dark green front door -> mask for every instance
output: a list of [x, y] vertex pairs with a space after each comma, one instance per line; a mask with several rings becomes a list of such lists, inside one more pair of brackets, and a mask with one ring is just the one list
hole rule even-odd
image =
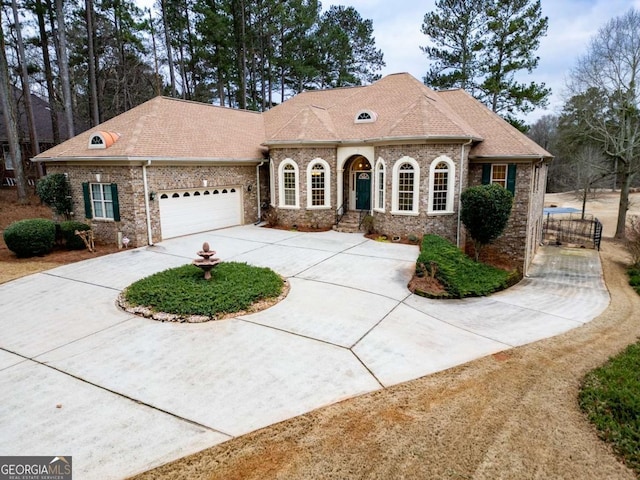
[[371, 179], [371, 174], [366, 172], [358, 172], [356, 178], [356, 210], [370, 210]]

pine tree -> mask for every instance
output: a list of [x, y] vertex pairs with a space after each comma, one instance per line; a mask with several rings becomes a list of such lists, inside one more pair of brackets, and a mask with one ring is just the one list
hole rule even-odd
[[482, 70], [484, 77], [480, 87], [482, 93], [481, 98], [493, 111], [501, 114], [508, 119], [513, 118], [513, 114], [530, 112], [536, 107], [546, 106], [550, 90], [543, 85], [532, 82], [528, 84], [518, 82], [515, 78], [516, 73], [523, 71], [530, 73], [537, 67], [539, 60], [535, 53], [539, 46], [541, 37], [545, 35], [548, 27], [548, 17], [542, 17], [540, 0], [493, 0], [487, 9], [487, 34], [484, 40]]
[[435, 88], [461, 88], [473, 94], [476, 92], [476, 82], [479, 76], [480, 52], [483, 46], [482, 39], [485, 31], [486, 23], [484, 12], [486, 0], [438, 0], [435, 5], [438, 10], [426, 13], [422, 27], [422, 33], [428, 36], [433, 45], [419, 47], [434, 62], [424, 79], [425, 83]]
[[437, 0], [435, 11], [427, 13], [421, 30], [428, 37], [432, 44], [421, 48], [433, 63], [424, 80], [427, 84], [435, 88], [464, 88], [475, 97], [519, 127], [523, 126], [514, 116], [519, 113], [527, 113], [538, 107], [546, 105], [550, 90], [545, 85], [532, 82], [528, 84], [517, 82], [516, 75], [523, 71], [530, 73], [537, 67], [540, 58], [535, 55], [541, 39], [546, 33], [548, 25], [548, 17], [542, 17], [540, 0]]

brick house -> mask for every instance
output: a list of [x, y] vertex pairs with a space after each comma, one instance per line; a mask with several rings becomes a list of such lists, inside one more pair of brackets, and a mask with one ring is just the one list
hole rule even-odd
[[543, 200], [550, 154], [462, 90], [433, 91], [408, 74], [393, 74], [367, 86], [304, 92], [262, 114], [161, 97], [156, 98], [38, 155], [35, 160], [46, 162], [47, 171], [67, 174], [73, 189], [76, 218], [87, 218], [102, 241], [114, 242], [124, 233], [138, 246], [177, 236], [258, 221], [265, 208], [271, 205], [283, 225], [328, 228], [352, 215], [371, 214], [376, 230], [394, 237], [436, 233], [465, 248], [465, 234], [459, 218], [460, 192], [470, 185], [497, 182], [514, 193], [514, 209], [505, 234], [491, 248], [488, 254], [525, 273], [541, 239]]

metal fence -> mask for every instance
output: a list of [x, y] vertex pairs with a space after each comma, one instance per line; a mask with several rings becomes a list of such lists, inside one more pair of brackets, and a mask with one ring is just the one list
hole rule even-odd
[[552, 243], [559, 245], [571, 245], [589, 248], [595, 248], [599, 250], [602, 236], [602, 223], [596, 218], [588, 214], [583, 217], [580, 213], [572, 213], [570, 214], [546, 214], [544, 225], [544, 238], [545, 242]]

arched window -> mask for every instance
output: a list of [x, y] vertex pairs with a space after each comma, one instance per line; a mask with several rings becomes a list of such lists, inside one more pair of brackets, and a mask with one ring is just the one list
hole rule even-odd
[[316, 159], [309, 163], [307, 170], [307, 208], [330, 208], [330, 168], [328, 163], [321, 159]]
[[420, 175], [418, 163], [413, 159], [409, 157], [403, 157], [394, 164], [393, 173], [393, 184], [392, 213], [399, 214], [417, 214], [419, 211], [419, 181]]
[[375, 167], [374, 182], [374, 189], [375, 193], [374, 204], [374, 209], [378, 211], [385, 212], [385, 173], [386, 167], [383, 159], [379, 158], [376, 163]]
[[454, 209], [454, 193], [455, 165], [452, 160], [445, 156], [440, 156], [433, 161], [430, 166], [429, 183], [429, 203], [428, 212], [432, 214], [446, 214], [453, 213]]
[[299, 208], [298, 179], [298, 166], [292, 159], [287, 159], [279, 165], [279, 207]]
[[356, 123], [372, 123], [376, 121], [377, 117], [377, 116], [374, 111], [368, 110], [360, 110], [356, 115], [354, 121]]

